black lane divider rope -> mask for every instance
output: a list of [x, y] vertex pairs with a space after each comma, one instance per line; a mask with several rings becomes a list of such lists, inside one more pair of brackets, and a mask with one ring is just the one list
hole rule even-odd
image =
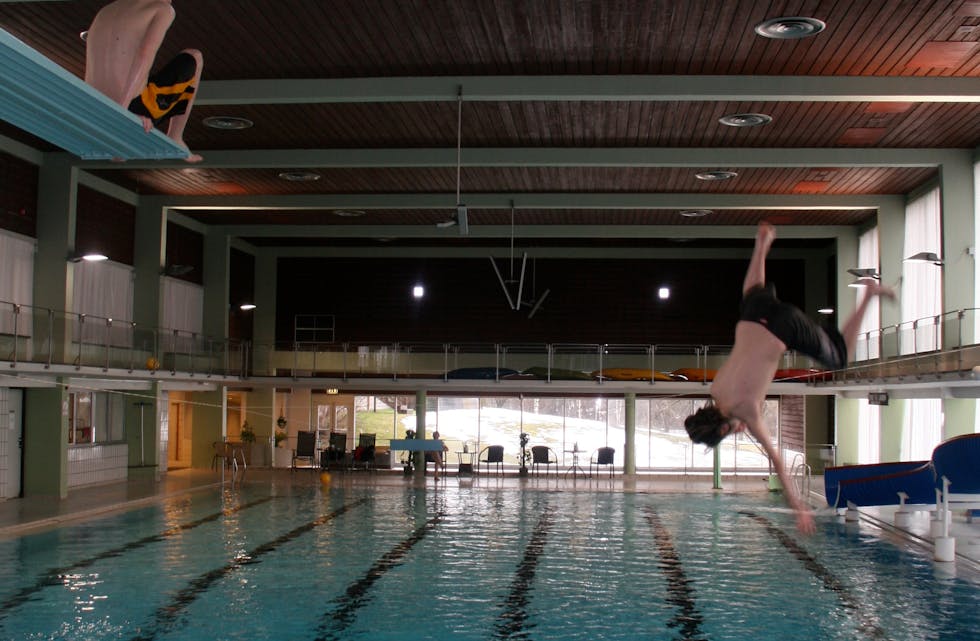
[[101, 560], [117, 557], [129, 552], [214, 521], [223, 516], [229, 516], [233, 514], [269, 501], [275, 498], [271, 496], [243, 504], [233, 508], [222, 510], [193, 521], [173, 527], [160, 533], [144, 537], [68, 565], [47, 570], [39, 577], [33, 585], [26, 586], [13, 595], [0, 602], [0, 621], [7, 617], [10, 611], [29, 600], [31, 596], [47, 587], [64, 585], [63, 576], [83, 568], [91, 566]]
[[295, 528], [270, 541], [262, 544], [222, 567], [216, 568], [194, 579], [183, 589], [176, 593], [169, 604], [159, 608], [155, 614], [155, 620], [150, 628], [132, 637], [130, 641], [150, 641], [160, 632], [170, 630], [175, 624], [180, 614], [214, 583], [246, 565], [258, 563], [260, 558], [266, 554], [274, 551], [284, 544], [342, 515], [353, 508], [367, 502], [368, 498], [362, 498]]
[[537, 567], [553, 523], [553, 509], [545, 508], [536, 524], [517, 569], [508, 596], [505, 598], [496, 628], [495, 639], [528, 639], [529, 627], [527, 623], [527, 611], [530, 589], [533, 583]]
[[412, 532], [410, 536], [399, 543], [376, 561], [362, 578], [349, 585], [344, 594], [335, 600], [336, 608], [322, 616], [322, 621], [317, 628], [316, 641], [340, 640], [344, 631], [354, 622], [357, 610], [367, 604], [370, 600], [368, 592], [374, 583], [384, 576], [387, 571], [400, 564], [402, 560], [415, 545], [431, 532], [443, 517], [444, 513], [439, 513]]
[[704, 620], [696, 605], [694, 588], [691, 580], [687, 577], [670, 532], [663, 524], [657, 512], [651, 507], [646, 508], [646, 518], [653, 531], [654, 539], [660, 558], [658, 566], [666, 581], [667, 596], [666, 602], [679, 608], [677, 612], [668, 623], [668, 627], [679, 629], [680, 637], [683, 641], [699, 641], [706, 638], [701, 629]]
[[750, 511], [743, 511], [738, 512], [751, 518], [763, 526], [770, 535], [778, 541], [806, 567], [809, 571], [823, 582], [824, 587], [835, 593], [844, 609], [851, 613], [856, 619], [858, 629], [867, 637], [877, 640], [884, 640], [888, 639], [887, 633], [874, 621], [874, 617], [868, 614], [865, 607], [837, 577], [825, 566], [812, 556], [791, 537], [765, 517]]

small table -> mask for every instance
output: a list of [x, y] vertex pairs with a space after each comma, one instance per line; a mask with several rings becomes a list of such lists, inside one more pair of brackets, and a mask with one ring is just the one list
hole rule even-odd
[[458, 476], [468, 476], [474, 474], [474, 462], [477, 452], [461, 451], [456, 452], [458, 459]]
[[573, 473], [573, 479], [577, 478], [577, 473], [582, 473], [583, 477], [588, 478], [589, 476], [579, 463], [579, 454], [584, 451], [576, 448], [572, 450], [565, 450], [565, 453], [572, 454], [572, 464], [566, 471], [566, 478], [569, 473]]

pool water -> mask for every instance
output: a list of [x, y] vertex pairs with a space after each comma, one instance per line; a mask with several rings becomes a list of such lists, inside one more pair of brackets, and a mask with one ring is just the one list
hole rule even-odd
[[800, 540], [779, 498], [762, 495], [711, 495], [519, 490], [472, 487], [429, 489], [389, 487], [337, 488], [249, 485], [196, 493], [155, 506], [0, 543], [0, 639], [184, 639], [188, 640], [345, 639], [765, 640], [980, 639], [980, 582], [937, 568], [926, 549], [899, 548], [873, 528], [820, 517], [817, 535]]

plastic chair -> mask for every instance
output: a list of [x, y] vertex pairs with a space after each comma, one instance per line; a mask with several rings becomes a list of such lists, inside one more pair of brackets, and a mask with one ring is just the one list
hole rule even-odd
[[611, 447], [600, 447], [595, 451], [590, 459], [590, 466], [589, 471], [591, 476], [593, 465], [598, 473], [599, 466], [608, 466], [610, 478], [613, 476], [614, 468], [615, 449]]
[[294, 471], [297, 467], [297, 460], [305, 459], [309, 462], [309, 466], [312, 470], [317, 467], [316, 458], [316, 433], [311, 431], [299, 431], [297, 434], [297, 445], [293, 452], [291, 467]]
[[533, 474], [542, 465], [546, 466], [546, 478], [551, 465], [555, 465], [556, 473], [556, 478], [558, 474], [558, 465], [559, 461], [556, 453], [549, 447], [541, 445], [531, 447], [532, 459], [531, 470]]
[[479, 463], [487, 463], [487, 472], [489, 475], [490, 464], [496, 464], [498, 474], [502, 474], [503, 470], [502, 469], [504, 453], [504, 447], [499, 445], [486, 446], [481, 452], [479, 459]]

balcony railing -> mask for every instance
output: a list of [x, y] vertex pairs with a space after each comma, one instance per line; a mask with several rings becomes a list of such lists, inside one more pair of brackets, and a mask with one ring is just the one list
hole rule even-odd
[[[708, 378], [709, 371], [722, 366], [731, 346], [579, 343], [352, 342], [258, 343], [216, 339], [200, 334], [87, 315], [81, 315], [0, 301], [0, 360], [8, 361], [12, 368], [27, 364], [118, 370], [227, 377], [358, 378], [406, 379], [421, 378], [449, 380], [464, 372], [462, 377], [498, 380], [510, 374], [532, 371], [535, 378], [552, 381], [589, 373], [599, 385], [610, 379], [610, 369], [622, 376], [634, 370], [638, 379], [656, 383], [653, 372], [673, 372], [684, 367], [697, 379]], [[834, 373], [834, 383], [892, 376], [968, 370], [980, 363], [980, 346], [976, 345], [978, 310], [971, 308], [893, 325], [859, 335], [853, 366]], [[780, 368], [805, 369], [820, 367], [806, 357], [789, 352], [780, 364]]]

